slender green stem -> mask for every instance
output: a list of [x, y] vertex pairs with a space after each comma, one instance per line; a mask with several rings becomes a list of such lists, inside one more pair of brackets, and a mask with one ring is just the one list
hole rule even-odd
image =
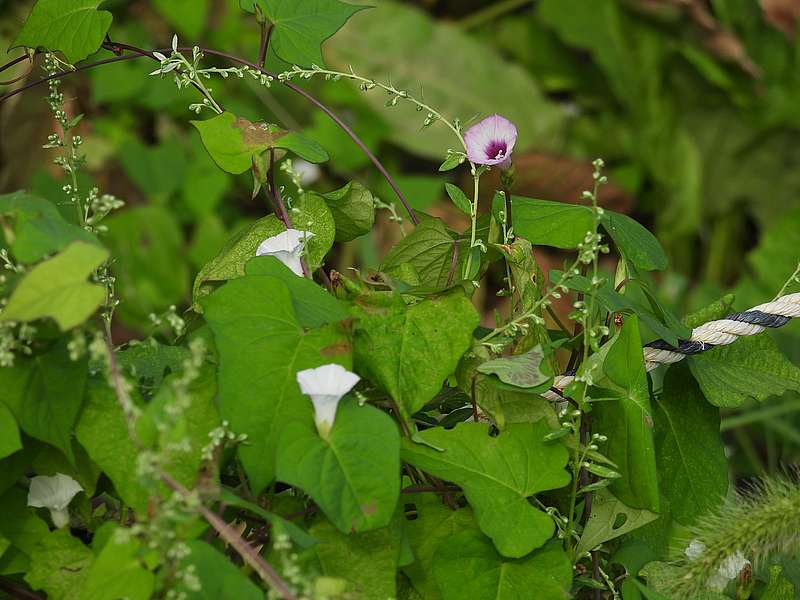
[[773, 301], [782, 296], [790, 286], [794, 283], [800, 282], [800, 262], [798, 262], [797, 266], [794, 272], [784, 284], [781, 289], [775, 297]]
[[[295, 74], [300, 77], [309, 78], [315, 75], [324, 75], [356, 81], [362, 84], [364, 91], [377, 87], [401, 99], [405, 100], [426, 111], [437, 120], [443, 122], [455, 135], [466, 152], [466, 144], [463, 135], [457, 125], [447, 119], [439, 112], [427, 104], [411, 96], [407, 91], [398, 89], [392, 85], [385, 84], [375, 80], [361, 76], [353, 72], [344, 72], [320, 68], [306, 69], [297, 68], [282, 75], [290, 78]], [[476, 166], [472, 165], [473, 171]]]
[[471, 229], [470, 246], [465, 266], [463, 277], [466, 279], [470, 277], [472, 265], [472, 258], [473, 254], [472, 250], [476, 244], [477, 217], [479, 198], [479, 189], [480, 175], [473, 167], [473, 180], [474, 184], [473, 197], [471, 205]]

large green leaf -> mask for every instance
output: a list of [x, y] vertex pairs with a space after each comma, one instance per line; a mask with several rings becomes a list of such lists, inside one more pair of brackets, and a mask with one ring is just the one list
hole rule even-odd
[[679, 522], [689, 526], [699, 516], [717, 507], [726, 494], [728, 487], [728, 468], [719, 431], [719, 410], [708, 404], [686, 366], [679, 364], [671, 367], [667, 373], [662, 394], [656, 397], [655, 426], [655, 440], [660, 487], [662, 492], [669, 501], [672, 513]]
[[475, 531], [466, 531], [455, 535], [441, 545], [434, 558], [434, 574], [444, 600], [461, 600], [465, 598], [504, 600], [527, 600], [534, 597], [543, 600], [560, 600], [568, 598], [572, 580], [572, 566], [560, 543], [551, 543], [530, 555], [516, 560], [506, 559], [498, 553], [486, 537]]
[[[137, 537], [113, 530], [108, 537], [95, 536], [95, 552], [97, 556], [87, 573], [86, 579], [78, 597], [82, 600], [117, 600], [124, 597], [130, 600], [147, 600], [152, 597], [155, 585], [155, 577], [143, 564], [147, 559], [143, 555], [144, 549]], [[104, 539], [105, 543], [102, 548], [98, 548], [98, 538]]]
[[438, 547], [454, 536], [464, 531], [477, 530], [472, 511], [469, 507], [454, 510], [446, 507], [436, 495], [420, 493], [404, 496], [404, 501], [416, 508], [416, 519], [405, 521], [404, 529], [415, 558], [413, 563], [402, 568], [412, 582], [416, 590], [427, 600], [437, 600], [442, 597], [433, 574], [434, 557]]
[[244, 173], [252, 168], [254, 159], [270, 148], [288, 149], [307, 161], [315, 163], [323, 162], [328, 159], [327, 153], [314, 141], [297, 133], [288, 133], [273, 125], [265, 123], [255, 123], [227, 111], [209, 119], [190, 121], [199, 132], [205, 148], [219, 167], [225, 171], [234, 174]]
[[275, 215], [269, 215], [258, 220], [239, 231], [231, 238], [212, 260], [203, 267], [195, 278], [193, 289], [194, 310], [202, 312], [202, 304], [198, 301], [212, 292], [215, 284], [240, 277], [245, 274], [245, 267], [249, 260], [256, 256], [257, 247], [266, 239], [274, 236], [285, 230], [285, 226], [281, 223]]
[[296, 421], [286, 424], [280, 434], [276, 458], [276, 478], [299, 487], [309, 494], [330, 520], [344, 533], [365, 531], [386, 526], [393, 514], [399, 493], [400, 443], [397, 427], [388, 415], [370, 405], [360, 406], [353, 399], [340, 401], [335, 422], [327, 441], [321, 438], [312, 423]]
[[[575, 248], [584, 240], [586, 233], [593, 228], [594, 215], [590, 206], [578, 205], [513, 196], [512, 201], [513, 210], [514, 232], [535, 245], [545, 245], [560, 248]], [[600, 223], [616, 245], [619, 252], [637, 268], [648, 271], [665, 269], [668, 263], [667, 257], [657, 239], [649, 231], [636, 221], [625, 215], [606, 210], [600, 216]], [[495, 205], [494, 210], [498, 210], [501, 206]]]
[[77, 240], [52, 258], [38, 265], [28, 272], [14, 290], [5, 308], [0, 314], [0, 321], [31, 321], [49, 316], [57, 322], [62, 331], [68, 330], [84, 322], [103, 302], [106, 294], [103, 286], [87, 282], [88, 276], [108, 258], [108, 251], [98, 246]]
[[407, 307], [399, 297], [389, 296], [382, 298], [384, 305], [361, 303], [354, 304], [353, 313], [357, 320], [354, 331], [354, 352], [357, 371], [386, 390], [408, 416], [414, 414], [438, 393], [447, 377], [454, 372], [460, 358], [471, 345], [472, 333], [478, 322], [478, 316], [472, 304], [460, 290], [447, 295], [422, 301]]
[[59, 448], [71, 461], [75, 461], [71, 443], [72, 430], [81, 408], [87, 374], [87, 358], [71, 361], [65, 340], [58, 343], [45, 353], [32, 357], [18, 357], [14, 367], [0, 368], [0, 401], [4, 402], [14, 415], [21, 429], [29, 435]]
[[295, 229], [309, 231], [315, 234], [307, 241], [306, 250], [306, 259], [311, 270], [315, 270], [323, 263], [325, 256], [331, 248], [335, 239], [336, 231], [334, 218], [325, 200], [318, 194], [305, 194], [295, 202], [292, 208], [291, 221]]
[[273, 27], [271, 42], [271, 48], [279, 58], [289, 64], [307, 67], [324, 64], [320, 47], [322, 43], [336, 33], [352, 15], [368, 7], [348, 4], [337, 0], [240, 0], [240, 7], [250, 12], [254, 12], [257, 6]]
[[[6, 404], [0, 403], [0, 459], [4, 458], [21, 449], [22, 445], [18, 425], [14, 416]], [[2, 376], [0, 376], [0, 380], [3, 380]]]
[[543, 545], [553, 534], [555, 526], [550, 516], [536, 508], [526, 499], [538, 492], [562, 487], [570, 481], [570, 476], [564, 468], [569, 457], [566, 448], [558, 444], [546, 444], [543, 439], [551, 429], [544, 422], [511, 424], [505, 430], [495, 437], [489, 436], [488, 425], [477, 423], [459, 423], [452, 431], [437, 427], [418, 433], [426, 445], [404, 440], [402, 454], [404, 460], [436, 476], [460, 485], [473, 509], [480, 529], [492, 538], [499, 552], [505, 556], [518, 558]]
[[716, 406], [729, 408], [739, 406], [751, 398], [761, 402], [772, 395], [780, 395], [789, 390], [800, 391], [800, 368], [791, 363], [779, 349], [769, 334], [765, 333], [760, 335], [739, 337], [734, 344], [717, 347], [687, 360], [692, 373], [697, 380], [703, 394], [710, 403]]
[[658, 518], [658, 514], [645, 509], [631, 508], [617, 498], [610, 491], [601, 489], [595, 493], [589, 518], [577, 546], [576, 553], [580, 555], [593, 549], [604, 542], [621, 536], [647, 524]]
[[0, 511], [3, 517], [0, 521], [0, 534], [10, 542], [13, 550], [20, 554], [15, 563], [21, 568], [13, 569], [6, 563], [7, 559], [12, 560], [10, 549], [0, 558], [0, 565], [6, 573], [19, 573], [28, 569], [27, 561], [38, 551], [38, 544], [45, 536], [49, 535], [49, 528], [46, 522], [37, 516], [34, 510], [27, 506], [27, 492], [20, 487], [16, 486], [6, 491], [0, 498]]
[[76, 436], [93, 461], [98, 464], [114, 485], [115, 490], [126, 504], [141, 512], [146, 511], [149, 497], [148, 490], [142, 486], [137, 475], [137, 465], [140, 449], [131, 438], [125, 416], [114, 392], [104, 380], [90, 379], [88, 384], [85, 405], [76, 428]]
[[604, 377], [594, 384], [608, 389], [616, 400], [598, 402], [593, 405], [593, 431], [609, 437], [603, 453], [617, 465], [621, 476], [611, 484], [611, 492], [630, 507], [659, 512], [659, 494], [653, 434], [653, 421], [647, 380], [637, 319], [633, 317], [625, 320], [623, 327], [608, 349], [603, 365]]
[[191, 565], [200, 583], [200, 589], [192, 589], [182, 583], [177, 586], [178, 591], [188, 600], [263, 600], [265, 594], [248, 577], [243, 571], [232, 563], [227, 556], [207, 543], [200, 540], [193, 540], [186, 543], [190, 553], [181, 562], [181, 568], [185, 569]]
[[375, 201], [370, 191], [358, 182], [350, 182], [344, 187], [322, 195], [332, 214], [335, 222], [336, 236], [336, 241], [343, 242], [352, 240], [371, 231], [375, 218]]
[[88, 570], [94, 559], [92, 551], [79, 540], [71, 535], [68, 528], [51, 532], [39, 540], [31, 557], [31, 568], [24, 577], [33, 590], [45, 590], [48, 599], [57, 600], [69, 600], [80, 597], [80, 590], [88, 574]]
[[[327, 57], [339, 70], [346, 71], [353, 64], [360, 75], [379, 78], [390, 75], [393, 85], [418, 97], [422, 89], [425, 101], [450, 119], [460, 118], [464, 122], [488, 111], [500, 113], [514, 122], [519, 132], [517, 151], [552, 146], [563, 122], [563, 111], [545, 99], [531, 76], [522, 68], [506, 61], [493, 49], [452, 24], [436, 22], [422, 11], [405, 2], [381, 0], [376, 8], [359, 16], [327, 44]], [[389, 122], [391, 141], [412, 152], [440, 162], [448, 148], [460, 149], [456, 137], [441, 123], [419, 132], [426, 114], [417, 112], [412, 105], [402, 102], [391, 108], [385, 108], [386, 94], [374, 89], [364, 97]], [[503, 73], [503, 94], [497, 94], [497, 73]]]
[[348, 582], [345, 597], [351, 596], [364, 600], [383, 600], [396, 597], [396, 574], [400, 552], [399, 530], [391, 525], [372, 531], [347, 534], [338, 531], [329, 523], [322, 521], [313, 526], [309, 532], [320, 541], [315, 547], [316, 554], [320, 561], [324, 575], [343, 579]]
[[[100, 244], [92, 234], [81, 228], [66, 221], [54, 204], [42, 198], [21, 191], [0, 196], [0, 223], [7, 223], [6, 238], [10, 236], [14, 239], [5, 239], [16, 260], [27, 264], [35, 262], [50, 254], [61, 250], [74, 241], [79, 240], [89, 243]], [[10, 223], [5, 222], [4, 217], [10, 218]]]
[[218, 378], [219, 390], [218, 402], [222, 418], [228, 421], [234, 432], [248, 434], [248, 444], [239, 447], [239, 453], [254, 490], [262, 490], [275, 476], [275, 457], [280, 434], [290, 423], [297, 421], [309, 428], [313, 428], [313, 411], [311, 401], [301, 393], [295, 377], [298, 371], [336, 362], [347, 368], [351, 367], [350, 344], [340, 329], [333, 327], [304, 331], [296, 318], [289, 289], [280, 280], [269, 276], [249, 275], [231, 281], [202, 301], [207, 320], [214, 334], [220, 358]]
[[318, 285], [306, 278], [299, 277], [276, 258], [272, 256], [253, 257], [246, 265], [246, 271], [248, 275], [263, 275], [277, 278], [286, 285], [290, 292], [295, 313], [300, 324], [305, 327], [318, 327], [324, 324], [347, 319], [349, 315], [345, 305]]
[[[535, 245], [543, 245], [567, 249], [575, 248], [584, 240], [586, 233], [592, 229], [594, 218], [590, 209], [585, 206], [529, 198], [512, 195], [513, 227], [515, 234], [526, 239]], [[493, 210], [498, 210], [502, 207], [498, 203]]]
[[461, 265], [468, 250], [468, 242], [458, 241], [452, 237], [440, 219], [430, 219], [424, 221], [392, 248], [383, 261], [382, 270], [412, 285], [414, 292], [422, 291], [435, 292], [440, 291], [461, 281], [462, 269]]
[[98, 11], [97, 7], [103, 0], [38, 0], [14, 42], [13, 46], [23, 45], [34, 49], [42, 47], [54, 51], [61, 51], [71, 63], [78, 62], [94, 52], [100, 47], [112, 21], [112, 14], [107, 11]]

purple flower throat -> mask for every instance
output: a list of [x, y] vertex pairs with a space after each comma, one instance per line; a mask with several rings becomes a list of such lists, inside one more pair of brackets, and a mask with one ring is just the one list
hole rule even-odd
[[486, 146], [485, 151], [487, 157], [491, 159], [501, 159], [505, 158], [507, 151], [507, 145], [506, 141], [502, 140], [493, 140]]

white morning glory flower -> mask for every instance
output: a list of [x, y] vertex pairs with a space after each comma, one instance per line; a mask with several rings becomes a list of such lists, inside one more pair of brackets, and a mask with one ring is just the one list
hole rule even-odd
[[511, 164], [511, 157], [517, 138], [517, 129], [511, 121], [496, 114], [485, 119], [468, 129], [464, 135], [468, 159], [475, 164], [486, 165], [499, 165], [503, 169], [509, 168]]
[[339, 401], [346, 394], [358, 383], [360, 377], [337, 364], [329, 364], [316, 368], [303, 370], [297, 373], [296, 378], [302, 392], [310, 397], [314, 406], [316, 426], [321, 436], [326, 438], [334, 422]]
[[305, 241], [315, 235], [311, 232], [303, 231], [292, 229], [288, 229], [275, 236], [266, 239], [257, 247], [256, 256], [274, 256], [299, 276], [303, 276], [301, 261], [300, 257]]
[[[751, 564], [740, 552], [736, 552], [725, 559], [720, 566], [717, 572], [709, 579], [708, 584], [709, 588], [715, 591], [719, 592], [723, 591], [729, 582], [737, 577], [745, 567]], [[700, 557], [706, 549], [704, 544], [698, 540], [694, 538], [684, 552], [689, 560], [694, 560]]]
[[77, 481], [64, 474], [58, 473], [53, 476], [35, 476], [31, 480], [28, 496], [28, 506], [49, 509], [53, 523], [58, 528], [62, 528], [69, 523], [69, 513], [67, 508], [73, 497], [84, 489]]

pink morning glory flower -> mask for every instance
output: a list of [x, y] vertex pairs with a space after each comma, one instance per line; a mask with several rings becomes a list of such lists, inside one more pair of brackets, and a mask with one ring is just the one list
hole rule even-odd
[[517, 137], [517, 129], [511, 121], [497, 114], [496, 114], [484, 119], [466, 131], [464, 137], [467, 148], [467, 157], [473, 163], [483, 165], [501, 165], [501, 168], [509, 168], [511, 160], [511, 156]]

